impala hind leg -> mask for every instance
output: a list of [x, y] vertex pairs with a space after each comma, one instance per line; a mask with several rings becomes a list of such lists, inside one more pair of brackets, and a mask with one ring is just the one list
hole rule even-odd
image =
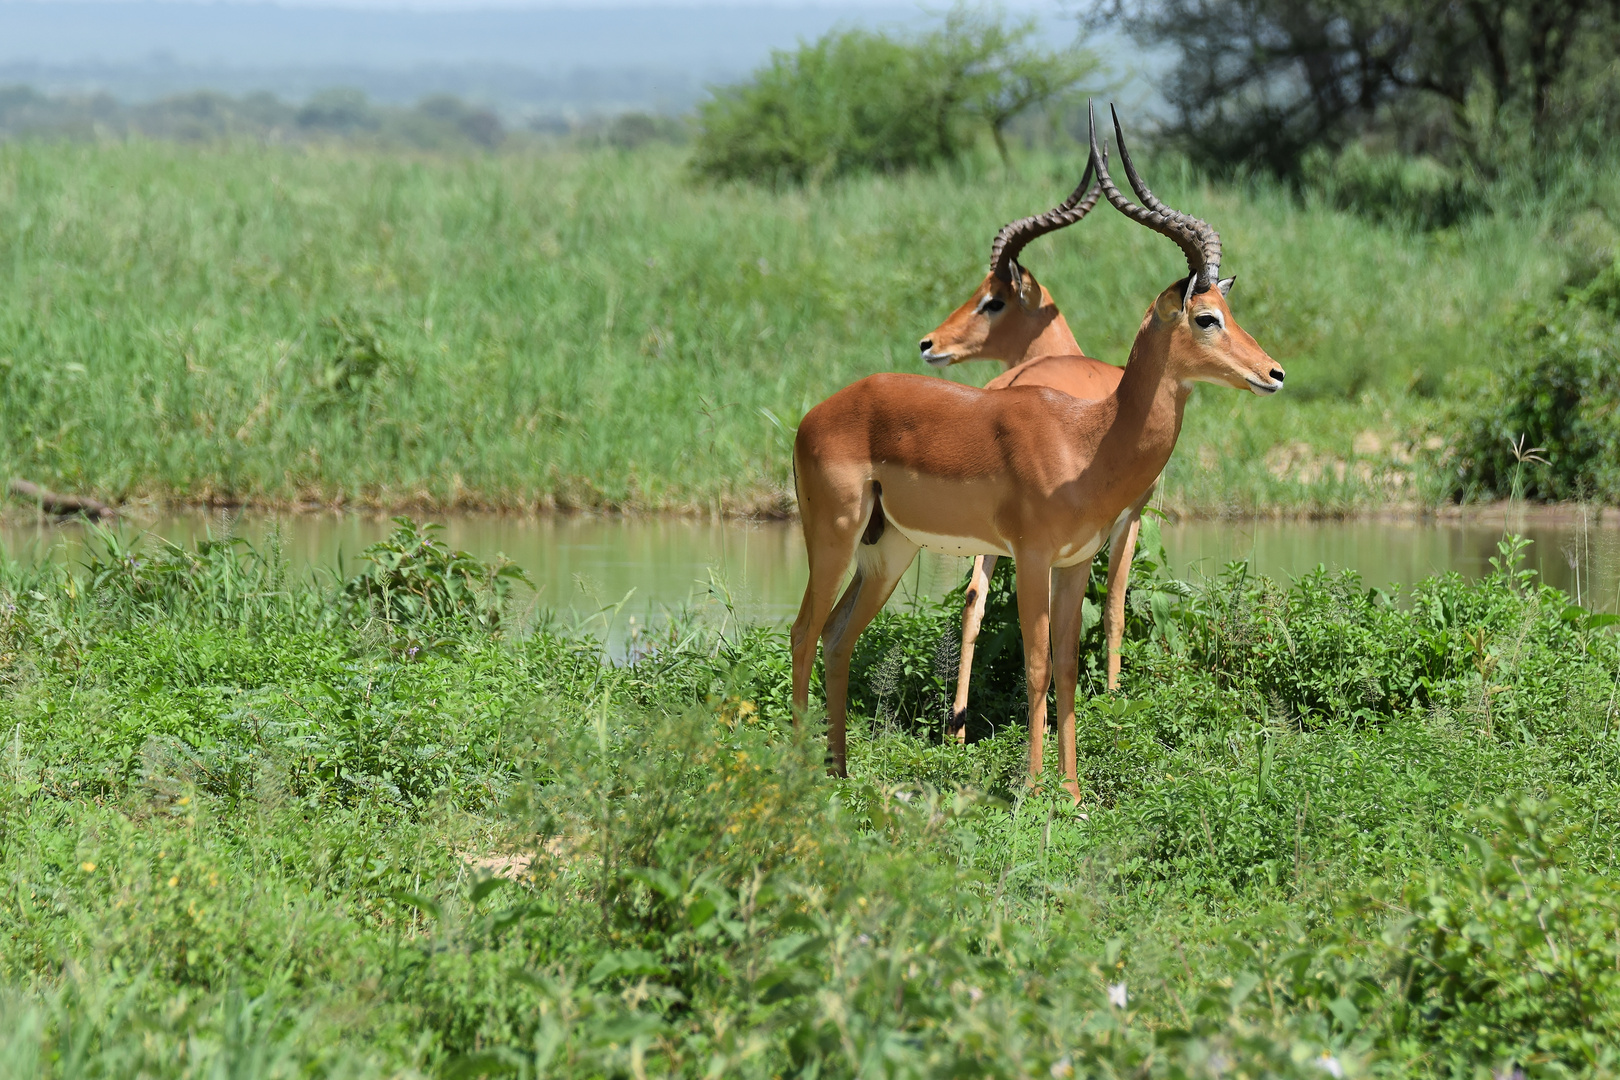
[[846, 726], [850, 662], [855, 644], [860, 634], [882, 608], [914, 559], [919, 548], [891, 527], [873, 544], [862, 544], [856, 553], [857, 570], [847, 590], [826, 624], [823, 647], [828, 723], [829, 770], [836, 776], [846, 776]]
[[801, 606], [790, 632], [792, 663], [792, 707], [795, 726], [801, 721], [808, 708], [808, 687], [817, 649], [844, 574], [854, 557], [859, 531], [858, 525], [842, 529], [831, 527], [812, 531], [806, 516], [806, 542], [810, 574]]
[[1081, 629], [1081, 609], [1090, 576], [1091, 562], [1087, 560], [1075, 566], [1055, 569], [1052, 573], [1052, 646], [1058, 717], [1057, 725], [1060, 761], [1065, 786], [1075, 800], [1079, 801], [1075, 721], [1079, 665], [1079, 644]]
[[965, 599], [957, 688], [948, 727], [960, 742], [966, 741], [966, 726], [965, 715], [975, 646], [985, 612], [990, 581], [999, 558], [995, 555], [975, 556]]
[[1116, 525], [1110, 537], [1110, 549], [1107, 573], [1107, 596], [1103, 616], [1106, 657], [1107, 690], [1117, 690], [1121, 665], [1121, 647], [1124, 629], [1125, 604], [1130, 570], [1139, 533], [1141, 511], [1155, 489], [1151, 488]]
[[1043, 768], [1043, 751], [1046, 726], [1046, 693], [1050, 682], [1051, 666], [1050, 637], [1051, 575], [1049, 562], [1016, 557], [1018, 566], [1017, 602], [1025, 659], [1028, 705], [1030, 780], [1034, 781]]

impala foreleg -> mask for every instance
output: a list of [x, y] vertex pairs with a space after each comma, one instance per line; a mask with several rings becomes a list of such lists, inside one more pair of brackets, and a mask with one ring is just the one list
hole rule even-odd
[[1050, 637], [1051, 575], [1048, 561], [1016, 557], [1018, 566], [1017, 602], [1025, 656], [1029, 733], [1029, 771], [1032, 782], [1043, 768], [1043, 750], [1046, 725], [1046, 694], [1050, 680], [1051, 666]]
[[1052, 574], [1052, 646], [1058, 717], [1057, 727], [1060, 759], [1065, 785], [1074, 799], [1078, 800], [1075, 712], [1079, 670], [1079, 649], [1082, 605], [1090, 575], [1090, 559], [1075, 566], [1055, 569]]
[[846, 753], [846, 726], [850, 662], [855, 644], [860, 634], [882, 608], [919, 550], [894, 529], [887, 529], [874, 544], [862, 544], [857, 553], [857, 570], [850, 585], [826, 624], [823, 647], [828, 721], [828, 767], [832, 775], [847, 776]]
[[983, 555], [975, 557], [965, 598], [957, 688], [950, 718], [950, 728], [959, 742], [966, 742], [966, 713], [972, 663], [976, 641], [985, 611], [990, 582], [998, 559], [997, 555]]

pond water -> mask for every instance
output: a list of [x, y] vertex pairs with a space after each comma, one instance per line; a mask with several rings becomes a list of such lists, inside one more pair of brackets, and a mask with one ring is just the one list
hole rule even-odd
[[[485, 559], [503, 553], [528, 571], [541, 603], [571, 622], [592, 622], [619, 638], [633, 616], [641, 626], [687, 604], [702, 606], [714, 617], [726, 618], [728, 605], [741, 620], [786, 623], [795, 614], [807, 572], [797, 524], [583, 516], [527, 517], [464, 514], [444, 519], [444, 539]], [[1382, 520], [1341, 522], [1260, 521], [1166, 523], [1161, 532], [1172, 567], [1179, 576], [1216, 575], [1227, 561], [1247, 557], [1260, 572], [1286, 581], [1321, 565], [1357, 570], [1369, 586], [1407, 583], [1450, 569], [1472, 577], [1485, 573], [1507, 526], [1532, 539], [1528, 564], [1591, 607], [1614, 612], [1620, 595], [1620, 527], [1481, 520], [1465, 523]], [[389, 518], [349, 514], [227, 515], [196, 513], [122, 523], [124, 533], [147, 532], [181, 544], [230, 529], [258, 545], [277, 527], [288, 559], [307, 572], [354, 573], [364, 547], [389, 533]], [[13, 560], [76, 560], [87, 536], [83, 525], [19, 522], [0, 525], [0, 551]], [[924, 554], [900, 587], [898, 596], [941, 595], [964, 576], [968, 560]]]

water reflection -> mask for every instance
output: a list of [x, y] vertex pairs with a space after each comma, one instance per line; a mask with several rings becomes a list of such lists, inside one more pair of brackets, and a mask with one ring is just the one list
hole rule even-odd
[[[801, 596], [807, 569], [797, 525], [581, 516], [532, 518], [464, 515], [445, 519], [447, 542], [483, 557], [504, 553], [530, 573], [541, 604], [572, 620], [609, 624], [604, 610], [624, 602], [613, 617], [617, 639], [632, 616], [642, 625], [684, 605], [702, 606], [714, 617], [783, 623], [792, 619]], [[1259, 572], [1287, 580], [1319, 565], [1356, 570], [1370, 587], [1408, 582], [1451, 569], [1472, 577], [1488, 572], [1504, 523], [1363, 522], [1194, 522], [1163, 526], [1164, 543], [1178, 576], [1215, 575], [1229, 559], [1249, 558]], [[363, 547], [389, 533], [388, 518], [356, 515], [248, 515], [239, 519], [198, 513], [123, 524], [125, 533], [145, 531], [181, 544], [230, 528], [258, 545], [279, 525], [285, 554], [296, 567], [330, 573], [353, 573]], [[1516, 529], [1534, 540], [1528, 560], [1550, 582], [1605, 611], [1620, 608], [1620, 528], [1520, 523]], [[77, 559], [86, 537], [82, 525], [12, 524], [0, 528], [0, 545], [10, 559]], [[899, 588], [898, 599], [942, 594], [965, 575], [967, 560], [924, 554]]]
[[1518, 521], [1454, 523], [1407, 521], [1343, 522], [1194, 522], [1164, 527], [1164, 539], [1171, 561], [1181, 575], [1217, 575], [1227, 560], [1247, 558], [1260, 572], [1279, 578], [1296, 577], [1318, 566], [1356, 570], [1368, 586], [1385, 587], [1396, 583], [1409, 584], [1438, 573], [1454, 571], [1475, 579], [1490, 572], [1490, 562], [1508, 529], [1531, 540], [1525, 565], [1538, 571], [1546, 582], [1579, 597], [1587, 606], [1610, 611], [1620, 609], [1620, 528], [1575, 523], [1554, 525]]

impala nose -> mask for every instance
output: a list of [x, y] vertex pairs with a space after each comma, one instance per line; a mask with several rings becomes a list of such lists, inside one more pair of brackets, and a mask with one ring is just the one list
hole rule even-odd
[[1284, 370], [1278, 368], [1273, 368], [1269, 373], [1271, 379], [1278, 383], [1283, 383], [1285, 376]]
[[931, 338], [925, 338], [920, 343], [920, 351], [925, 354], [930, 352], [933, 344]]

